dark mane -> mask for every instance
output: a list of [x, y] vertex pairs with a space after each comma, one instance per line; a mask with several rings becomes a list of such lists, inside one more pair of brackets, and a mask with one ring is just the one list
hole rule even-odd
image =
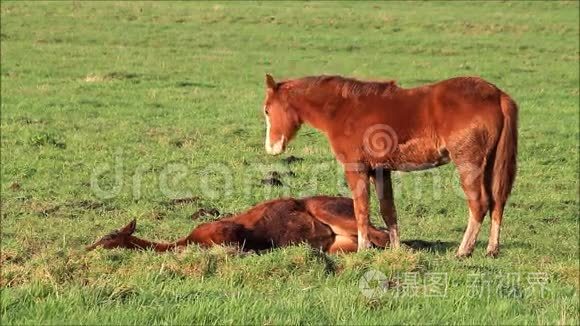
[[119, 236], [120, 232], [119, 230], [114, 230], [112, 231], [101, 238], [103, 240], [108, 239], [106, 240], [115, 238]]
[[390, 94], [394, 91], [399, 88], [394, 80], [384, 81], [361, 81], [353, 78], [349, 78], [336, 75], [332, 76], [324, 75], [319, 76], [309, 76], [298, 79], [285, 81], [279, 84], [283, 87], [286, 85], [298, 88], [302, 90], [307, 94], [311, 92], [319, 92], [324, 89], [332, 94], [340, 96], [344, 98], [348, 98], [373, 95], [385, 96]]

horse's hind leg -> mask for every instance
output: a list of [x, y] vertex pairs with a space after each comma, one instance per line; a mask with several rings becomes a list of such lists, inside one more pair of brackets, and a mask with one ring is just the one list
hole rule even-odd
[[501, 201], [494, 201], [493, 206], [491, 213], [491, 225], [488, 245], [486, 254], [491, 257], [496, 257], [499, 253], [499, 236], [501, 224], [503, 216], [503, 212], [505, 204], [505, 200]]
[[457, 252], [457, 257], [465, 257], [470, 256], [473, 251], [478, 235], [480, 231], [482, 222], [489, 208], [489, 201], [485, 185], [485, 159], [455, 161], [460, 177], [461, 186], [465, 194], [469, 208], [469, 216], [468, 225], [464, 234], [463, 239]]
[[495, 158], [494, 155], [490, 155], [487, 160], [483, 177], [483, 185], [481, 191], [481, 198], [480, 202], [487, 206], [486, 212], [489, 211], [491, 219], [489, 238], [487, 249], [487, 256], [496, 257], [499, 252], [499, 236], [503, 215], [503, 213], [507, 198], [500, 196], [494, 195], [493, 190], [494, 175], [493, 174], [494, 162]]

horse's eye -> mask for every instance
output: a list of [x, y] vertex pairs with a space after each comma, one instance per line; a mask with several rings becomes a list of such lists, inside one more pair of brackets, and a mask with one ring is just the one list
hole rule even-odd
[[264, 112], [267, 116], [269, 114], [269, 110], [268, 107], [266, 107], [264, 108]]

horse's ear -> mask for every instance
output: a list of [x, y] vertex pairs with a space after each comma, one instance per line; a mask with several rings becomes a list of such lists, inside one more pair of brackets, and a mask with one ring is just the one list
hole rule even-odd
[[121, 229], [118, 232], [124, 235], [132, 235], [136, 228], [136, 219], [133, 219], [132, 221]]
[[270, 74], [266, 74], [265, 78], [266, 82], [266, 85], [268, 89], [275, 90], [277, 86], [277, 85], [274, 79]]

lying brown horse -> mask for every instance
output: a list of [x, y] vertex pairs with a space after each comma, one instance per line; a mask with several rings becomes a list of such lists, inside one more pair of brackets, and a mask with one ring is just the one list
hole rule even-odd
[[[262, 250], [302, 243], [306, 243], [313, 247], [330, 253], [343, 252], [352, 252], [357, 250], [357, 230], [352, 199], [339, 197], [318, 196], [301, 199], [278, 199], [262, 203], [238, 215], [203, 224], [197, 227], [187, 236], [171, 243], [158, 243], [138, 238], [132, 235], [135, 230], [136, 224], [135, 219], [124, 227], [105, 236], [88, 246], [86, 250], [91, 250], [99, 246], [109, 249], [115, 248], [140, 249], [152, 249], [156, 251], [166, 251], [192, 244], [198, 244], [205, 247], [222, 244], [238, 246], [241, 250]], [[389, 235], [371, 226], [369, 233], [372, 244], [378, 247], [386, 247], [389, 242]]]
[[484, 217], [489, 210], [492, 219], [487, 254], [495, 257], [499, 251], [499, 236], [504, 207], [512, 188], [516, 172], [517, 140], [517, 105], [508, 95], [489, 82], [476, 77], [459, 77], [420, 87], [408, 89], [400, 88], [393, 82], [365, 82], [338, 76], [306, 77], [277, 83], [271, 76], [266, 75], [267, 92], [264, 108], [267, 126], [265, 146], [268, 153], [275, 155], [283, 151], [302, 123], [307, 123], [325, 134], [337, 159], [343, 164], [348, 185], [353, 195], [358, 232], [358, 250], [370, 246], [369, 235], [369, 182], [374, 182], [378, 194], [381, 214], [387, 225], [392, 247], [398, 247], [400, 242], [393, 196], [390, 170], [409, 171], [431, 168], [453, 161], [458, 170], [462, 187], [467, 197], [469, 209], [469, 222], [457, 255], [466, 257], [472, 253]]

